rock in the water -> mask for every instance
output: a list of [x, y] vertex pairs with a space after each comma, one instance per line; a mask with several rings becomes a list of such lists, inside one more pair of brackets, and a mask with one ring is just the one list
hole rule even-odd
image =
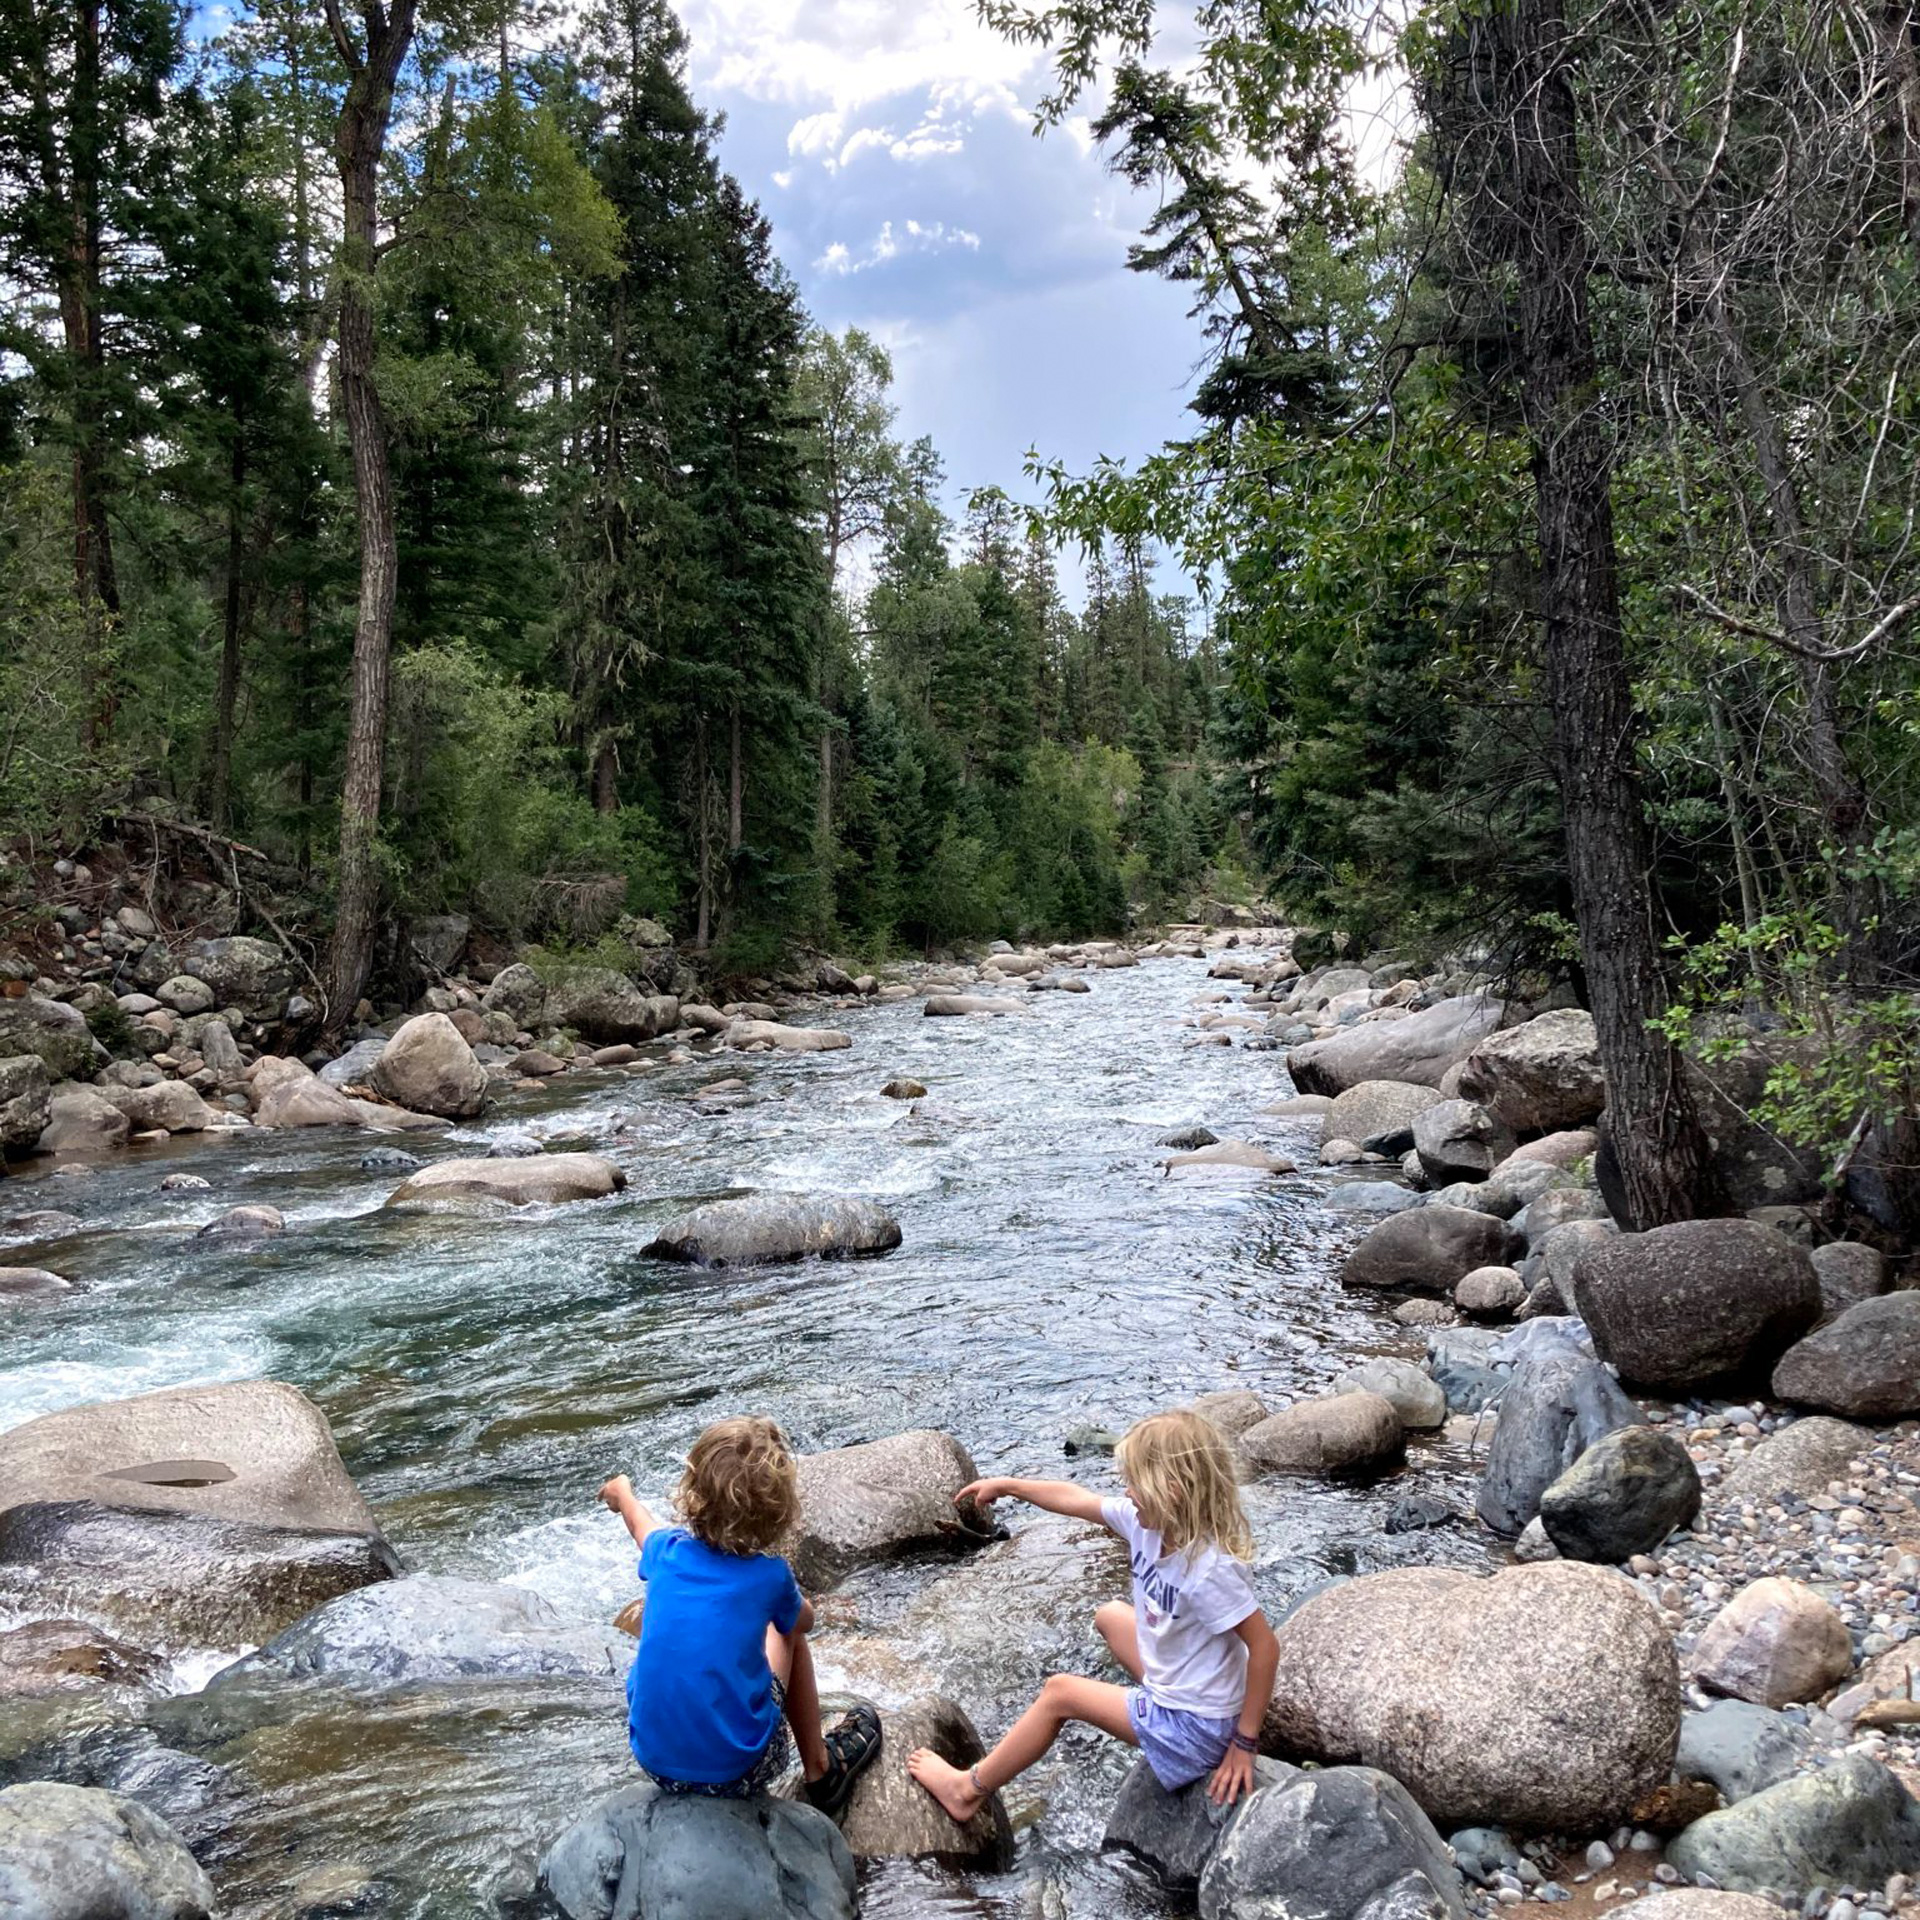
[[723, 1036], [724, 1044], [733, 1049], [769, 1048], [781, 1052], [814, 1052], [843, 1049], [852, 1045], [851, 1036], [842, 1030], [803, 1028], [768, 1020], [736, 1019], [729, 1023]]
[[1420, 1194], [1396, 1182], [1353, 1180], [1334, 1185], [1323, 1197], [1322, 1203], [1329, 1211], [1362, 1214], [1391, 1214], [1418, 1208], [1422, 1203]]
[[1653, 1553], [1674, 1529], [1690, 1525], [1702, 1502], [1699, 1474], [1683, 1442], [1666, 1430], [1637, 1424], [1607, 1433], [1586, 1450], [1540, 1496], [1539, 1515], [1546, 1532], [1561, 1556], [1615, 1566], [1640, 1553]]
[[459, 1031], [444, 1013], [427, 1013], [408, 1020], [396, 1031], [374, 1067], [371, 1078], [374, 1089], [403, 1108], [447, 1118], [474, 1118], [486, 1108], [489, 1090], [488, 1075]]
[[1217, 1144], [1220, 1138], [1206, 1127], [1197, 1125], [1174, 1130], [1161, 1136], [1156, 1144], [1182, 1152], [1190, 1152]]
[[1245, 1430], [1237, 1443], [1244, 1460], [1258, 1472], [1336, 1477], [1377, 1471], [1396, 1462], [1404, 1450], [1404, 1427], [1392, 1404], [1375, 1392], [1356, 1390], [1299, 1402]]
[[1573, 1272], [1573, 1306], [1592, 1330], [1597, 1353], [1616, 1367], [1623, 1380], [1646, 1387], [1681, 1391], [1771, 1365], [1792, 1342], [1812, 1328], [1822, 1310], [1819, 1282], [1808, 1252], [1775, 1230], [1746, 1220], [1704, 1218], [1602, 1241], [1583, 1252]]
[[629, 977], [610, 968], [583, 966], [561, 969], [549, 979], [538, 1021], [542, 1026], [567, 1030], [594, 1044], [639, 1043], [672, 1031], [679, 1024], [680, 1004], [674, 996], [647, 993]]
[[50, 1079], [44, 1064], [36, 1054], [23, 1054], [0, 1058], [0, 1156], [31, 1152], [50, 1120]]
[[1365, 1362], [1342, 1376], [1334, 1387], [1336, 1395], [1367, 1390], [1389, 1401], [1403, 1426], [1411, 1430], [1432, 1430], [1444, 1425], [1446, 1417], [1445, 1395], [1424, 1368], [1407, 1361], [1390, 1358], [1378, 1358]]
[[[1127, 1852], [1153, 1871], [1163, 1886], [1177, 1894], [1193, 1895], [1219, 1843], [1246, 1808], [1246, 1800], [1227, 1808], [1211, 1801], [1205, 1777], [1172, 1794], [1162, 1788], [1145, 1759], [1134, 1762], [1114, 1800], [1102, 1842], [1103, 1850]], [[1255, 1760], [1256, 1791], [1304, 1777], [1294, 1767], [1261, 1756]]]
[[923, 1010], [925, 1017], [958, 1017], [977, 1014], [998, 1016], [1019, 1013], [1025, 1010], [1018, 1000], [954, 993], [936, 993], [927, 997]]
[[1443, 1100], [1418, 1115], [1413, 1126], [1414, 1146], [1427, 1177], [1438, 1185], [1461, 1180], [1482, 1181], [1511, 1154], [1515, 1143], [1508, 1129], [1485, 1109], [1468, 1100]]
[[1581, 1127], [1599, 1115], [1607, 1099], [1592, 1015], [1578, 1009], [1552, 1011], [1482, 1040], [1463, 1063], [1460, 1092], [1488, 1108], [1514, 1131], [1543, 1133]]
[[53, 1298], [73, 1291], [72, 1283], [49, 1269], [0, 1265], [0, 1302], [33, 1298]]
[[798, 1463], [800, 1506], [796, 1522], [779, 1547], [804, 1588], [822, 1590], [859, 1566], [911, 1550], [982, 1541], [987, 1534], [954, 1506], [954, 1495], [977, 1476], [971, 1456], [954, 1438], [932, 1429], [916, 1429], [875, 1441], [803, 1456]]
[[377, 1147], [361, 1155], [357, 1163], [361, 1171], [413, 1171], [423, 1164], [418, 1157], [401, 1149], [388, 1147]]
[[509, 1063], [513, 1071], [527, 1077], [546, 1078], [565, 1072], [567, 1063], [552, 1053], [537, 1048], [524, 1051], [516, 1055]]
[[1167, 1172], [1203, 1172], [1210, 1169], [1242, 1170], [1272, 1175], [1288, 1174], [1297, 1170], [1294, 1162], [1255, 1143], [1235, 1140], [1223, 1140], [1191, 1151], [1173, 1153], [1163, 1164]]
[[361, 1684], [398, 1685], [554, 1675], [623, 1677], [632, 1659], [632, 1642], [613, 1628], [570, 1624], [546, 1599], [526, 1588], [443, 1576], [413, 1575], [343, 1594], [299, 1618], [250, 1655], [217, 1673], [208, 1690], [217, 1694], [282, 1679], [335, 1678]]
[[1369, 1151], [1393, 1155], [1404, 1153], [1414, 1144], [1414, 1125], [1419, 1116], [1441, 1100], [1436, 1088], [1406, 1082], [1369, 1080], [1348, 1088], [1330, 1103], [1323, 1125], [1322, 1141], [1349, 1139]]
[[0, 997], [0, 1058], [35, 1057], [42, 1063], [48, 1082], [83, 1079], [97, 1072], [107, 1057], [76, 1007], [29, 993], [19, 998]]
[[1453, 1291], [1454, 1304], [1463, 1312], [1477, 1317], [1492, 1318], [1510, 1317], [1526, 1299], [1528, 1290], [1516, 1268], [1502, 1265], [1474, 1268], [1457, 1282]]
[[245, 1205], [232, 1208], [198, 1230], [196, 1238], [204, 1240], [256, 1240], [279, 1234], [285, 1230], [285, 1219], [278, 1209], [263, 1205]]
[[1694, 1822], [1667, 1845], [1667, 1861], [1685, 1875], [1709, 1877], [1719, 1888], [1751, 1893], [1770, 1888], [1800, 1897], [1817, 1886], [1880, 1886], [1889, 1876], [1920, 1871], [1920, 1806], [1887, 1768], [1862, 1754], [1849, 1753], [1826, 1768], [1795, 1777]]
[[212, 1885], [177, 1833], [137, 1800], [91, 1788], [34, 1782], [0, 1790], [0, 1911], [11, 1920], [210, 1920], [216, 1908]]
[[835, 1823], [809, 1806], [776, 1799], [736, 1800], [665, 1794], [648, 1784], [624, 1788], [599, 1802], [559, 1840], [539, 1863], [539, 1885], [564, 1920], [855, 1920], [854, 1860]]
[[1809, 1496], [1824, 1492], [1829, 1481], [1847, 1474], [1854, 1459], [1873, 1445], [1871, 1434], [1846, 1422], [1821, 1416], [1804, 1417], [1764, 1437], [1748, 1456], [1735, 1467], [1718, 1489], [1716, 1504], [1771, 1505], [1783, 1492]]
[[888, 1082], [882, 1090], [883, 1097], [898, 1100], [914, 1100], [926, 1097], [928, 1090], [924, 1084], [909, 1077], [899, 1077]]
[[1787, 1350], [1773, 1371], [1773, 1391], [1779, 1398], [1857, 1419], [1897, 1419], [1920, 1410], [1920, 1292], [1910, 1290], [1861, 1300]]
[[97, 1499], [23, 1503], [0, 1513], [0, 1595], [14, 1604], [104, 1611], [128, 1634], [202, 1646], [254, 1645], [337, 1596], [392, 1578], [401, 1570], [391, 1548], [377, 1532], [266, 1525], [204, 1514], [101, 1505]]
[[1267, 1417], [1271, 1411], [1258, 1395], [1248, 1390], [1229, 1390], [1198, 1396], [1191, 1404], [1191, 1411], [1210, 1421], [1230, 1442]]
[[253, 1079], [254, 1121], [260, 1127], [285, 1129], [326, 1126], [362, 1127], [367, 1123], [368, 1105], [356, 1100], [304, 1068], [299, 1062], [283, 1061], [277, 1064], [287, 1070]]
[[1816, 1700], [1852, 1669], [1852, 1647], [1844, 1621], [1834, 1607], [1811, 1588], [1790, 1578], [1772, 1576], [1753, 1582], [1734, 1595], [1701, 1635], [1692, 1655], [1692, 1671], [1709, 1690], [1774, 1708]]
[[1520, 1365], [1500, 1403], [1500, 1417], [1475, 1505], [1482, 1519], [1497, 1533], [1512, 1538], [1538, 1515], [1542, 1495], [1592, 1446], [1613, 1431], [1643, 1423], [1643, 1415], [1606, 1370], [1576, 1346], [1561, 1343]]
[[84, 1231], [85, 1223], [80, 1217], [58, 1209], [39, 1209], [11, 1216], [0, 1223], [0, 1238], [10, 1242], [55, 1240]]
[[62, 1083], [51, 1088], [48, 1104], [48, 1119], [38, 1141], [39, 1152], [57, 1154], [92, 1154], [123, 1146], [131, 1130], [127, 1117], [95, 1088]]
[[1373, 1228], [1344, 1261], [1340, 1275], [1344, 1285], [1376, 1291], [1409, 1291], [1448, 1295], [1465, 1274], [1479, 1267], [1505, 1264], [1521, 1251], [1521, 1242], [1506, 1222], [1493, 1216], [1463, 1208], [1429, 1205], [1388, 1217]]
[[1450, 1826], [1483, 1820], [1577, 1834], [1618, 1824], [1643, 1794], [1667, 1779], [1679, 1730], [1680, 1690], [1671, 1637], [1656, 1606], [1610, 1569], [1556, 1561], [1502, 1571], [1489, 1579], [1439, 1568], [1402, 1568], [1350, 1580], [1321, 1592], [1276, 1629], [1281, 1658], [1262, 1746], [1285, 1755], [1377, 1767], [1402, 1782], [1429, 1816]]
[[763, 1193], [708, 1203], [674, 1219], [642, 1250], [647, 1256], [717, 1267], [793, 1261], [807, 1258], [865, 1257], [887, 1253], [901, 1244], [899, 1221], [875, 1202], [850, 1197]]
[[1446, 1845], [1403, 1784], [1383, 1772], [1352, 1766], [1301, 1774], [1255, 1791], [1229, 1826], [1200, 1878], [1200, 1920], [1467, 1920], [1465, 1892]]
[[507, 1159], [485, 1157], [434, 1162], [409, 1178], [388, 1198], [387, 1206], [420, 1205], [458, 1210], [499, 1206], [554, 1205], [606, 1197], [627, 1185], [623, 1171], [612, 1162], [589, 1153], [566, 1153]]
[[883, 1858], [927, 1859], [981, 1871], [1003, 1872], [1013, 1864], [1013, 1834], [1001, 1797], [996, 1792], [966, 1826], [957, 1825], [906, 1772], [906, 1757], [917, 1748], [928, 1748], [963, 1770], [984, 1758], [985, 1748], [971, 1720], [956, 1702], [931, 1694], [882, 1714], [883, 1744], [880, 1759], [859, 1776], [839, 1828], [856, 1860]]
[[1444, 1074], [1468, 1055], [1479, 1041], [1500, 1028], [1506, 1011], [1499, 1000], [1476, 994], [1447, 999], [1400, 1019], [1351, 1026], [1330, 1037], [1295, 1048], [1288, 1055], [1288, 1069], [1300, 1092], [1335, 1096], [1365, 1080], [1392, 1080], [1438, 1087]]
[[1723, 1699], [1704, 1710], [1684, 1715], [1674, 1769], [1679, 1779], [1709, 1781], [1730, 1805], [1790, 1778], [1815, 1748], [1811, 1732], [1776, 1710], [1743, 1700]]
[[36, 1698], [103, 1688], [142, 1689], [154, 1682], [163, 1668], [160, 1659], [80, 1619], [41, 1619], [0, 1632], [0, 1699]]

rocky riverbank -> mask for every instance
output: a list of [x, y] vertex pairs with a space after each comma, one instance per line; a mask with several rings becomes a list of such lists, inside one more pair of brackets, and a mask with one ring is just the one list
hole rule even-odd
[[[1240, 1357], [1181, 1387], [1237, 1446], [1263, 1534], [1306, 1487], [1351, 1500], [1421, 1556], [1382, 1565], [1374, 1543], [1268, 1592], [1284, 1648], [1261, 1793], [1231, 1824], [1134, 1776], [1110, 1811], [1106, 1841], [1219, 1920], [1308, 1907], [1325, 1914], [1615, 1905], [1662, 1885], [1695, 1889], [1666, 1920], [1741, 1920], [1733, 1888], [1815, 1914], [1909, 1916], [1920, 1852], [1911, 1703], [1920, 1545], [1920, 1373], [1902, 1356], [1900, 1272], [1865, 1244], [1828, 1242], [1815, 1198], [1755, 1200], [1754, 1214], [1672, 1240], [1617, 1234], [1593, 1175], [1604, 1092], [1577, 1009], [1499, 1003], [1479, 980], [1378, 966], [1303, 968], [1283, 936], [1194, 932], [1161, 944], [1008, 954], [796, 1008], [676, 1004], [673, 1027], [604, 1062], [540, 1012], [512, 1036], [571, 1048], [577, 1064], [541, 1074], [486, 1058], [454, 1009], [423, 1008], [373, 1035], [348, 1087], [383, 1108], [401, 1092], [460, 1136], [391, 1171], [391, 1217], [644, 1218], [644, 1257], [757, 1274], [823, 1252], [858, 1255], [877, 1312], [910, 1237], [880, 1194], [722, 1193], [655, 1214], [624, 1141], [668, 1061], [760, 1052], [793, 1082], [848, 1054], [834, 1011], [903, 998], [984, 1049], [1075, 1002], [1039, 998], [1169, 954], [1211, 961], [1180, 1034], [1278, 1096], [1222, 1140], [1203, 1121], [1141, 1132], [1131, 1172], [1176, 1209], [1210, 1193], [1269, 1195], [1347, 1226], [1313, 1289], [1341, 1300], [1338, 1343], [1314, 1351], [1304, 1391], [1263, 1388], [1261, 1347], [1315, 1343], [1267, 1302], [1195, 1295], [1194, 1313], [1246, 1313]], [[304, 1397], [266, 1383], [154, 1395], [55, 1414], [0, 1435], [0, 1606], [36, 1622], [0, 1632], [0, 1683], [44, 1731], [0, 1757], [8, 1788], [0, 1814], [64, 1873], [130, 1821], [176, 1913], [199, 1911], [198, 1869], [119, 1804], [138, 1801], [232, 1878], [217, 1841], [222, 1795], [287, 1742], [312, 1744], [315, 1702], [434, 1698], [606, 1718], [600, 1780], [617, 1784], [620, 1639], [514, 1585], [408, 1570]], [[1042, 1519], [994, 1545], [952, 1509], [982, 1436], [907, 1425], [880, 1440], [811, 1450], [793, 1559], [823, 1601], [822, 1671], [881, 1700], [896, 1746], [934, 1737], [958, 1759], [1000, 1728], [950, 1647], [963, 1621], [979, 1620], [976, 1656], [1097, 1667], [1084, 1618], [1125, 1579], [1102, 1548]], [[500, 1893], [578, 1912], [648, 1914], [646, 1886], [721, 1855], [759, 1863], [784, 1906], [735, 1891], [701, 1912], [840, 1914], [898, 1858], [992, 1887], [1045, 1802], [1020, 1798], [959, 1838], [888, 1773], [835, 1837], [792, 1809], [753, 1839], [699, 1832], [625, 1787]], [[869, 1072], [874, 1122], [960, 1139], [977, 1119], [882, 1062]], [[377, 1846], [270, 1911], [397, 1911]], [[156, 1692], [156, 1646], [256, 1646], [200, 1691]], [[594, 1132], [531, 1117], [561, 1078], [625, 1091]], [[265, 1054], [250, 1064], [248, 1127], [327, 1077]], [[683, 1103], [707, 1122], [750, 1111], [751, 1082], [725, 1071]], [[1080, 1432], [1072, 1471], [1105, 1481], [1098, 1433]], [[60, 1226], [20, 1229], [23, 1256], [58, 1255]], [[1131, 1397], [1086, 1407], [1111, 1429], [1143, 1410]], [[1106, 1760], [1069, 1742], [1049, 1765], [1070, 1772]], [[78, 1699], [100, 1721], [77, 1737], [63, 1719]], [[465, 1146], [482, 1115], [499, 1158]]]

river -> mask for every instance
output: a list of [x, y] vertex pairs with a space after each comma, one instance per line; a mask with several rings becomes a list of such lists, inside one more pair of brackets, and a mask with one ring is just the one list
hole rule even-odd
[[[636, 1590], [628, 1542], [593, 1492], [615, 1470], [664, 1497], [690, 1439], [722, 1413], [765, 1410], [808, 1451], [926, 1425], [958, 1435], [983, 1470], [1110, 1480], [1110, 1462], [1063, 1455], [1063, 1436], [1082, 1423], [1112, 1428], [1207, 1390], [1250, 1386], [1276, 1404], [1323, 1386], [1360, 1355], [1415, 1345], [1332, 1277], [1356, 1226], [1320, 1204], [1330, 1179], [1313, 1166], [1319, 1125], [1261, 1117], [1289, 1090], [1282, 1053], [1199, 1043], [1188, 1018], [1209, 984], [1202, 962], [1165, 960], [1094, 974], [1089, 995], [1037, 994], [1020, 1017], [927, 1020], [916, 1001], [833, 1013], [854, 1046], [812, 1056], [707, 1055], [689, 1065], [563, 1078], [415, 1151], [434, 1157], [522, 1128], [608, 1154], [630, 1183], [610, 1201], [494, 1220], [383, 1211], [398, 1174], [362, 1171], [367, 1138], [331, 1133], [196, 1135], [118, 1157], [87, 1178], [9, 1179], [9, 1210], [64, 1206], [89, 1222], [58, 1262], [87, 1291], [10, 1317], [0, 1351], [0, 1427], [64, 1406], [201, 1380], [268, 1376], [297, 1384], [325, 1409], [350, 1469], [410, 1569], [526, 1584], [577, 1620], [605, 1620]], [[421, 1920], [498, 1913], [545, 1844], [596, 1794], [630, 1778], [617, 1697], [568, 1685], [473, 1686], [351, 1700], [316, 1693], [268, 1717], [201, 1714], [192, 1693], [231, 1650], [172, 1649], [175, 1697], [154, 1711], [164, 1735], [229, 1770], [210, 1864], [236, 1920], [290, 1912], [289, 1888], [322, 1869], [370, 1876], [369, 1911]], [[1125, 1573], [1051, 1521], [985, 1566], [926, 1560], [859, 1575], [822, 1607], [822, 1680], [885, 1688], [872, 1635], [959, 1698], [991, 1743], [1051, 1664], [1098, 1671], [1088, 1614]], [[867, 1870], [862, 1911], [876, 1920], [936, 1916], [1160, 1916], [1177, 1910], [1132, 1867], [1097, 1851], [1104, 1809], [1128, 1756], [1094, 1734], [1075, 1733], [1008, 1796], [1022, 1839], [1011, 1875], [969, 1877], [898, 1863]], [[709, 1274], [641, 1258], [652, 1228], [684, 1203], [750, 1188], [867, 1194], [897, 1212], [905, 1243], [885, 1260]], [[1478, 1564], [1485, 1552], [1465, 1530], [1387, 1535], [1381, 1523], [1404, 1479], [1361, 1491], [1282, 1481], [1248, 1489], [1269, 1607], [1328, 1574], [1428, 1558]], [[1295, 1153], [1301, 1176], [1163, 1175], [1159, 1135], [1195, 1122]], [[288, 1231], [262, 1246], [213, 1250], [190, 1232], [229, 1205], [279, 1206]], [[1459, 1497], [1470, 1465], [1437, 1441], [1415, 1456], [1421, 1491]], [[878, 1091], [895, 1074], [927, 1084], [918, 1113]], [[204, 1175], [210, 1191], [161, 1192], [171, 1169]], [[736, 1075], [745, 1087], [696, 1106], [699, 1088]]]

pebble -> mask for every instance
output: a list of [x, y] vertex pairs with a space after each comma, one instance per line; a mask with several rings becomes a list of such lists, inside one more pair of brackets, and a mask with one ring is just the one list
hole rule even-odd
[[1595, 1840], [1586, 1850], [1585, 1861], [1588, 1868], [1595, 1871], [1603, 1870], [1614, 1865], [1616, 1856], [1613, 1850], [1606, 1842]]

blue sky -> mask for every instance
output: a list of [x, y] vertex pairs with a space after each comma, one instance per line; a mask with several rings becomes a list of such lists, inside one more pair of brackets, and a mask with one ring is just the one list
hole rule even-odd
[[956, 502], [968, 488], [993, 482], [1026, 499], [1022, 462], [1030, 445], [1080, 471], [1101, 453], [1133, 459], [1185, 430], [1184, 401], [1201, 342], [1181, 291], [1125, 268], [1125, 252], [1153, 205], [1107, 175], [1081, 121], [1035, 139], [1028, 106], [1045, 82], [1039, 55], [1006, 43], [976, 23], [970, 0], [675, 0], [692, 40], [691, 81], [701, 106], [727, 115], [723, 160], [771, 217], [778, 250], [820, 324], [865, 327], [893, 351], [902, 436], [931, 435], [947, 463]]

